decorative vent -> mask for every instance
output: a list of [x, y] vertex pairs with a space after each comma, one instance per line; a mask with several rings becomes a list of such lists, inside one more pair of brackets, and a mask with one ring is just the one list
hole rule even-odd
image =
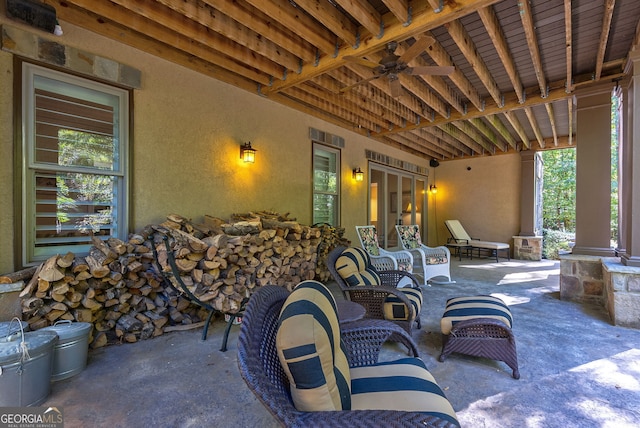
[[345, 148], [345, 142], [344, 138], [331, 134], [319, 130], [314, 128], [309, 128], [310, 139], [315, 142], [323, 143], [329, 145], [340, 148]]
[[399, 169], [426, 176], [428, 176], [429, 169], [425, 167], [419, 166], [415, 164], [397, 159], [390, 156], [381, 154], [370, 150], [365, 150], [366, 158], [372, 161]]

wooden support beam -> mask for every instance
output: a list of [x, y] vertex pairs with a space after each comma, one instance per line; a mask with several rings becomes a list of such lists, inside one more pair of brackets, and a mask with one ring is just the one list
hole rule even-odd
[[409, 11], [409, 0], [382, 0], [383, 2], [391, 12], [398, 20], [399, 22], [404, 24], [408, 23], [410, 18]]
[[357, 21], [374, 36], [379, 36], [382, 30], [382, 16], [367, 0], [333, 0], [338, 4]]
[[445, 132], [439, 127], [430, 127], [426, 128], [421, 128], [420, 131], [431, 134], [434, 137], [445, 142], [453, 147], [459, 151], [462, 155], [466, 155], [470, 156], [473, 154], [473, 150], [467, 146], [463, 144], [458, 140], [454, 138], [449, 134]]
[[500, 135], [513, 149], [517, 148], [515, 139], [513, 137], [510, 132], [496, 114], [491, 114], [484, 117]]
[[553, 137], [553, 141], [555, 146], [559, 145], [558, 144], [558, 138], [556, 122], [554, 111], [554, 109], [552, 103], [546, 103], [545, 106], [549, 119], [551, 126]]
[[472, 125], [488, 140], [499, 149], [503, 152], [507, 151], [508, 147], [503, 141], [498, 139], [498, 138], [488, 125], [480, 118], [474, 118], [467, 121]]
[[423, 140], [433, 147], [434, 150], [441, 154], [439, 158], [452, 158], [459, 155], [460, 151], [453, 148], [452, 145], [446, 143], [432, 134], [427, 132], [423, 129], [418, 129], [405, 134], [414, 135]]
[[358, 29], [350, 20], [329, 2], [312, 0], [296, 0], [295, 3], [341, 39], [349, 45], [356, 47], [359, 43], [358, 36]]
[[508, 111], [504, 113], [504, 117], [505, 116], [520, 138], [525, 148], [529, 149], [531, 147], [528, 136], [527, 136], [525, 131], [517, 117], [513, 111]]
[[520, 14], [522, 23], [533, 64], [533, 65], [540, 89], [541, 96], [545, 98], [548, 91], [546, 80], [539, 51], [537, 37], [535, 31], [535, 26], [531, 9], [530, 0], [522, 0], [518, 2], [520, 9]]
[[488, 34], [492, 41], [507, 73], [520, 103], [524, 103], [525, 99], [524, 88], [519, 76], [516, 66], [497, 16], [492, 6], [479, 9], [478, 13], [486, 29]]
[[410, 92], [416, 97], [432, 108], [443, 117], [449, 117], [449, 110], [446, 104], [431, 91], [427, 85], [418, 83], [418, 80], [411, 77], [405, 74], [399, 74], [398, 77], [403, 87]]
[[531, 107], [525, 107], [524, 110], [531, 127], [541, 148], [545, 148], [545, 142], [538, 124], [537, 120]]
[[606, 51], [607, 43], [611, 27], [611, 23], [615, 5], [615, 0], [605, 0], [603, 21], [596, 59], [596, 65], [595, 80], [600, 80]]
[[[486, 140], [468, 121], [464, 120], [462, 121], [456, 121], [451, 123], [456, 127], [473, 141], [474, 141], [481, 145], [485, 151], [491, 154], [495, 154], [496, 147]], [[459, 138], [460, 140], [464, 142], [464, 138]]]
[[568, 93], [573, 91], [572, 61], [572, 9], [571, 0], [564, 0], [565, 29], [566, 57], [566, 89]]
[[474, 43], [470, 36], [461, 24], [459, 20], [453, 20], [445, 25], [445, 26], [452, 38], [474, 70], [493, 99], [496, 104], [500, 107], [504, 106], [504, 101], [497, 84], [493, 78], [486, 64], [478, 53]]

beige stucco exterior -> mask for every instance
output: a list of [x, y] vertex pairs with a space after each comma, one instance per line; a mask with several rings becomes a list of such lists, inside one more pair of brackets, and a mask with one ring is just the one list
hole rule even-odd
[[[366, 170], [365, 148], [422, 166], [428, 166], [429, 160], [404, 153], [371, 139], [264, 98], [63, 22], [64, 35], [54, 39], [59, 43], [85, 50], [141, 70], [141, 88], [133, 92], [133, 126], [131, 132], [131, 151], [130, 232], [164, 220], [168, 213], [177, 213], [197, 221], [205, 214], [226, 218], [232, 213], [254, 210], [272, 210], [289, 214], [307, 225], [312, 222], [312, 146], [309, 136], [309, 126], [343, 137], [346, 145], [341, 151], [342, 187], [341, 220], [349, 240], [357, 242], [354, 226], [367, 223], [367, 185], [352, 181], [351, 172], [356, 166]], [[428, 244], [443, 244], [448, 236], [443, 221], [449, 218], [459, 218], [470, 232], [483, 238], [508, 242], [519, 229], [520, 157], [514, 154], [440, 163], [436, 171], [437, 199], [429, 195], [429, 217]], [[14, 133], [13, 54], [1, 51], [0, 58], [0, 203], [0, 273], [15, 270], [14, 242], [21, 238], [14, 233]], [[249, 140], [258, 151], [255, 164], [243, 165], [239, 158], [239, 145]], [[0, 16], [0, 23], [32, 31], [37, 31]], [[41, 37], [55, 38], [49, 34], [38, 32]]]

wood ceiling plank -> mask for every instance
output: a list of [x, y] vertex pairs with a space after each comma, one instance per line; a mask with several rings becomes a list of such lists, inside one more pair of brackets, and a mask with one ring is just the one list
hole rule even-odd
[[522, 0], [517, 3], [520, 9], [520, 15], [527, 42], [531, 56], [535, 73], [540, 89], [541, 96], [545, 98], [548, 91], [546, 80], [540, 55], [539, 46], [535, 30], [534, 20], [530, 3], [530, 0]]
[[444, 117], [449, 117], [449, 111], [448, 106], [429, 89], [429, 87], [424, 84], [420, 84], [416, 79], [401, 72], [398, 77], [403, 87], [410, 92], [416, 97], [432, 108], [437, 112]]
[[[474, 141], [481, 145], [484, 150], [491, 154], [495, 154], [496, 147], [485, 139], [467, 120], [462, 121], [456, 121], [451, 123], [456, 127], [473, 141]], [[467, 138], [458, 138], [462, 141]]]
[[499, 118], [499, 116], [495, 114], [485, 116], [485, 118], [492, 126], [507, 142], [513, 149], [517, 148], [515, 139], [513, 137], [510, 132]]
[[[176, 2], [172, 0], [137, 0], [137, 9], [148, 11], [148, 17], [165, 25], [159, 18], [165, 14], [154, 4], [159, 3], [170, 9], [243, 46], [291, 70], [297, 71], [301, 65], [301, 59], [272, 42], [268, 38], [263, 37], [246, 26], [234, 20], [218, 10], [201, 3]], [[168, 26], [175, 29], [174, 23], [175, 19], [170, 18], [166, 20]], [[130, 2], [123, 0], [113, 0], [121, 5]]]
[[556, 121], [554, 110], [552, 103], [546, 103], [545, 106], [549, 119], [551, 126], [554, 146], [558, 146], [558, 137]]
[[469, 63], [472, 65], [473, 69], [497, 105], [502, 107], [504, 102], [498, 86], [484, 61], [480, 56], [472, 39], [462, 25], [459, 20], [453, 20], [445, 25], [445, 27]]
[[358, 28], [344, 15], [334, 6], [329, 1], [303, 0], [296, 0], [295, 3], [350, 46], [357, 46], [359, 42], [358, 37]]
[[492, 6], [479, 9], [478, 13], [494, 45], [510, 80], [519, 101], [524, 103], [524, 88], [516, 68], [515, 63], [508, 46], [506, 38], [502, 30], [496, 14]]
[[338, 4], [367, 30], [373, 35], [380, 35], [382, 31], [382, 22], [383, 22], [381, 14], [366, 0], [334, 0]]
[[615, 5], [615, 0], [605, 0], [603, 20], [602, 21], [602, 30], [600, 36], [596, 60], [595, 80], [600, 80], [602, 71], [607, 44], [611, 27], [611, 23]]
[[307, 62], [315, 59], [317, 49], [310, 43], [280, 24], [249, 5], [232, 1], [206, 0], [201, 0], [207, 4], [254, 31], [257, 34], [265, 38]]
[[524, 110], [525, 113], [540, 147], [543, 148], [545, 147], [545, 142], [540, 129], [539, 125], [531, 107], [525, 107]]
[[441, 159], [446, 158], [452, 158], [460, 155], [460, 151], [456, 150], [450, 145], [439, 139], [432, 134], [427, 132], [422, 129], [418, 129], [402, 135], [410, 134], [415, 136], [421, 140], [425, 141], [432, 149], [440, 154], [439, 158]]
[[461, 143], [466, 146], [474, 152], [478, 154], [483, 154], [485, 150], [483, 146], [478, 143], [458, 128], [456, 125], [460, 123], [460, 122], [451, 123], [447, 123], [438, 127], [443, 131]]
[[431, 134], [434, 138], [447, 144], [453, 148], [458, 151], [458, 155], [466, 155], [470, 156], [474, 153], [472, 149], [466, 146], [438, 127], [431, 127], [427, 128], [423, 128], [419, 129], [420, 132]]
[[435, 146], [428, 141], [414, 134], [407, 133], [403, 134], [394, 134], [393, 137], [396, 141], [400, 142], [405, 145], [413, 147], [417, 150], [424, 152], [428, 156], [435, 158], [441, 158], [444, 156], [439, 149], [439, 147]]
[[111, 4], [120, 6], [121, 8], [112, 7], [102, 2], [97, 2], [89, 0], [69, 0], [68, 3], [72, 3], [89, 10], [94, 10], [99, 14], [129, 27], [136, 28], [136, 17], [131, 12], [159, 25], [154, 31], [154, 37], [164, 39], [168, 37], [161, 35], [162, 27], [166, 28], [218, 51], [232, 58], [278, 78], [282, 78], [285, 74], [285, 67], [264, 56], [256, 56], [248, 49], [213, 31], [209, 31], [200, 24], [179, 15], [167, 8], [156, 4], [150, 0], [138, 0], [134, 2], [127, 0], [112, 0]]
[[523, 127], [517, 117], [514, 111], [505, 111], [504, 115], [510, 124], [514, 129], [520, 138], [521, 141], [526, 149], [530, 149], [531, 145], [528, 137]]
[[408, 23], [410, 18], [409, 5], [408, 0], [382, 0], [383, 2], [400, 23]]
[[572, 35], [572, 11], [571, 0], [564, 0], [565, 31], [566, 55], [566, 82], [567, 92], [571, 92], [573, 90], [572, 61], [572, 46], [573, 42]]
[[283, 26], [290, 29], [325, 53], [325, 54], [334, 55], [337, 47], [337, 40], [336, 36], [305, 13], [297, 8], [287, 1], [282, 0], [278, 1], [250, 0], [245, 0], [255, 8], [278, 22]]

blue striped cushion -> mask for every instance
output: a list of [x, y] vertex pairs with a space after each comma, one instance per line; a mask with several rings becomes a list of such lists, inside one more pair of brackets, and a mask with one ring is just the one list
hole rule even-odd
[[[384, 315], [386, 320], [410, 320], [410, 312], [406, 305], [395, 296], [390, 294], [385, 300], [384, 307]], [[420, 314], [422, 303], [422, 291], [418, 288], [404, 287], [397, 290], [404, 293], [409, 299], [413, 307], [416, 317]]]
[[448, 300], [445, 309], [441, 322], [441, 329], [443, 334], [449, 334], [452, 328], [457, 322], [478, 318], [487, 318], [496, 319], [502, 321], [508, 328], [512, 328], [512, 315], [507, 305], [500, 299], [496, 297], [484, 295], [478, 296], [470, 296], [453, 298]]
[[287, 299], [281, 311], [276, 341], [278, 356], [291, 384], [291, 394], [296, 409], [303, 411], [316, 411], [347, 410], [351, 408], [349, 367], [344, 346], [341, 339], [335, 301], [330, 291], [322, 284], [316, 281], [304, 281], [298, 285]]
[[428, 413], [449, 421], [459, 426], [455, 412], [444, 393], [426, 367], [423, 361], [418, 358], [404, 358], [390, 362], [384, 362], [369, 366], [351, 368], [352, 410], [397, 410]]
[[370, 257], [363, 249], [355, 247], [351, 247], [344, 250], [338, 259], [336, 260], [335, 267], [339, 275], [346, 281], [349, 286], [364, 285], [381, 285], [381, 280], [376, 270], [371, 266]]

